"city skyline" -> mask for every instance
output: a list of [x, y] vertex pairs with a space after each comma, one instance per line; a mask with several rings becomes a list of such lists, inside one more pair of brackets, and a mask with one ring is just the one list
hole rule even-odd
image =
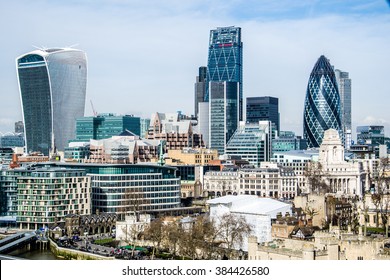
[[103, 0], [98, 2], [82, 1], [38, 1], [31, 3], [27, 1], [0, 3], [0, 25], [6, 42], [0, 55], [0, 75], [2, 99], [0, 106], [0, 132], [13, 131], [14, 123], [22, 118], [14, 61], [16, 57], [31, 50], [33, 45], [51, 47], [63, 47], [77, 44], [76, 48], [86, 52], [89, 66], [86, 108], [86, 116], [93, 116], [90, 99], [99, 113], [112, 112], [120, 114], [131, 114], [145, 118], [157, 111], [174, 112], [179, 110], [188, 115], [193, 114], [193, 100], [194, 78], [197, 74], [199, 66], [206, 66], [209, 31], [218, 27], [233, 26], [241, 27], [242, 33], [244, 64], [243, 72], [244, 101], [247, 97], [272, 96], [279, 98], [281, 130], [291, 130], [302, 136], [302, 114], [308, 78], [312, 67], [318, 57], [323, 54], [332, 61], [334, 68], [348, 70], [352, 83], [352, 134], [356, 134], [356, 125], [384, 125], [386, 136], [390, 133], [389, 114], [385, 103], [389, 89], [386, 78], [390, 56], [387, 49], [390, 44], [390, 10], [387, 1], [328, 1], [324, 3], [309, 1], [279, 2], [269, 1], [214, 1], [210, 3], [206, 1], [170, 1], [162, 3], [147, 4], [130, 1], [111, 1]]

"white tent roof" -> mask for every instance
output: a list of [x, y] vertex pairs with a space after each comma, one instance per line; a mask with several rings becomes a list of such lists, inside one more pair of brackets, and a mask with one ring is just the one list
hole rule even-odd
[[229, 208], [231, 213], [241, 213], [263, 215], [269, 215], [273, 218], [276, 218], [276, 214], [279, 212], [285, 213], [286, 212], [291, 212], [291, 205], [286, 203], [281, 202], [277, 200], [269, 198], [261, 198], [256, 196], [248, 195], [239, 195], [235, 196], [229, 195], [213, 199], [207, 201], [208, 204], [213, 205], [217, 205], [222, 204]]

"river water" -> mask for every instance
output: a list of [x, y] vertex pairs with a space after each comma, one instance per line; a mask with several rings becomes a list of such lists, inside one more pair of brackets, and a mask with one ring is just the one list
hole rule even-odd
[[18, 249], [8, 254], [8, 255], [26, 259], [33, 260], [59, 260], [49, 249], [45, 250], [36, 249], [32, 250], [29, 250], [25, 248], [21, 248], [23, 249]]

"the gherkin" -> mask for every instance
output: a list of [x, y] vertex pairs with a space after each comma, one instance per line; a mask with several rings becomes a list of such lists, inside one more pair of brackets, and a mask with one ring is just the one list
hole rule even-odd
[[304, 137], [307, 141], [309, 147], [318, 147], [321, 145], [325, 131], [331, 128], [336, 129], [343, 140], [341, 120], [340, 103], [340, 99], [334, 70], [326, 57], [322, 55], [316, 63], [310, 75], [305, 99], [303, 127]]

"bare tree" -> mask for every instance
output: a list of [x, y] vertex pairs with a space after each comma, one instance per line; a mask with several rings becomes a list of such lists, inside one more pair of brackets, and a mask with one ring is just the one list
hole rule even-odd
[[242, 246], [244, 239], [248, 237], [253, 230], [252, 225], [247, 222], [243, 216], [230, 213], [222, 215], [220, 219], [215, 223], [218, 229], [217, 235], [223, 243], [228, 253], [228, 258], [231, 258], [234, 249], [236, 249]]
[[371, 197], [372, 201], [375, 206], [376, 216], [376, 227], [379, 227], [379, 218], [381, 219], [382, 223], [386, 236], [388, 236], [388, 222], [390, 206], [390, 188], [389, 190], [390, 182], [390, 162], [389, 158], [382, 158], [378, 167], [378, 169], [373, 179], [375, 183], [375, 193]]
[[179, 222], [175, 221], [164, 226], [164, 234], [165, 238], [168, 243], [168, 248], [173, 255], [177, 255], [177, 249], [179, 242], [180, 238], [184, 235], [181, 228]]
[[326, 183], [325, 178], [326, 180], [326, 173], [324, 172], [322, 164], [319, 162], [311, 162], [306, 165], [304, 172], [304, 176], [306, 177], [310, 192], [318, 194], [331, 192], [330, 186]]
[[154, 220], [153, 220], [145, 230], [144, 233], [146, 239], [151, 241], [152, 242], [154, 246], [153, 247], [152, 257], [153, 259], [155, 254], [159, 249], [161, 244], [164, 238], [164, 226], [163, 221], [159, 218]]

